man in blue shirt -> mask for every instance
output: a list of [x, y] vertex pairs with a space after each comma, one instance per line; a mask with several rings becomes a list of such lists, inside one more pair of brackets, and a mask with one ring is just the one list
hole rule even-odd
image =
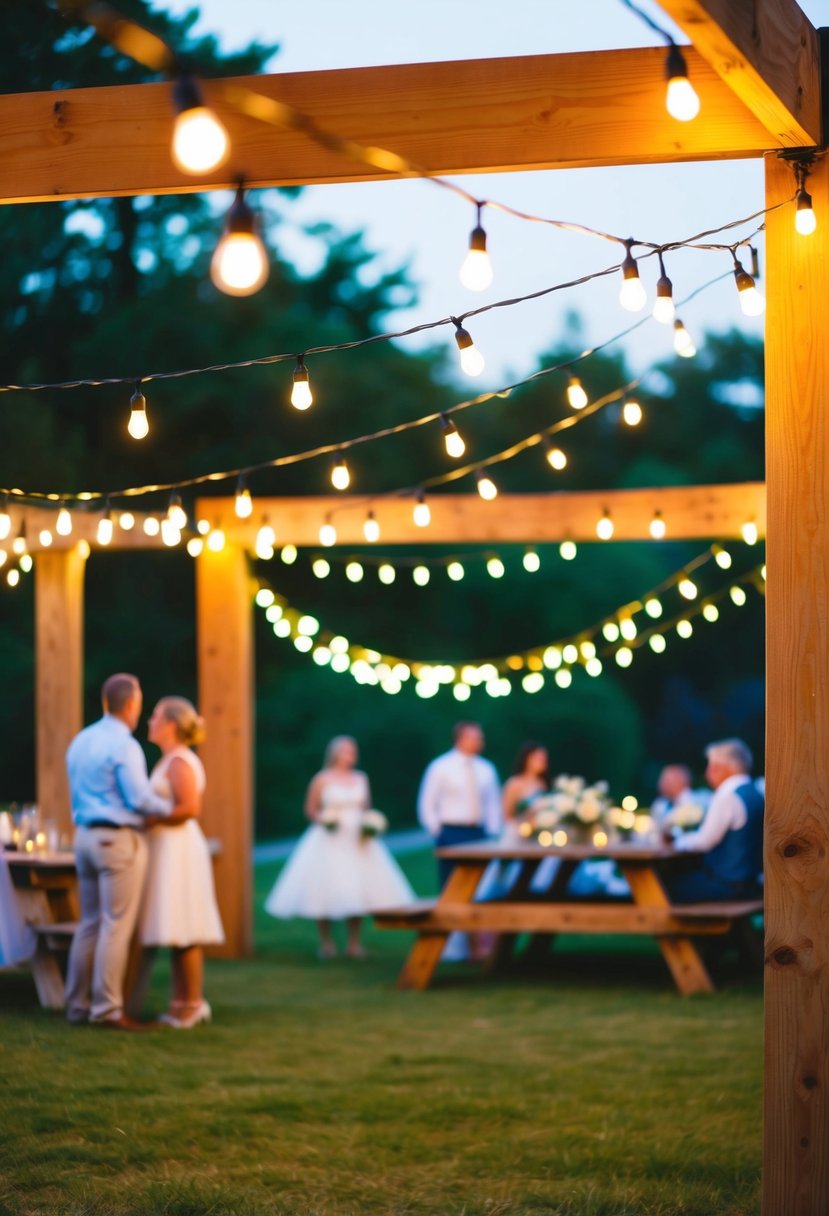
[[142, 690], [136, 676], [122, 673], [109, 677], [102, 686], [103, 717], [77, 734], [66, 751], [73, 820], [76, 826], [75, 845], [81, 915], [69, 955], [66, 991], [67, 1019], [72, 1023], [85, 1023], [114, 1029], [135, 1029], [137, 1025], [124, 1015], [123, 987], [131, 940], [139, 911], [148, 852], [142, 833], [145, 815], [170, 815], [172, 802], [155, 794], [150, 787], [144, 754], [133, 734], [142, 712]]

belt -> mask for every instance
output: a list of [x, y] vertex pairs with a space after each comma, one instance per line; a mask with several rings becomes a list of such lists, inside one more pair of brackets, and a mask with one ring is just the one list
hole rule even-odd
[[128, 824], [115, 823], [110, 821], [101, 820], [97, 820], [88, 821], [78, 824], [79, 827], [90, 829], [97, 829], [118, 830], [132, 826]]

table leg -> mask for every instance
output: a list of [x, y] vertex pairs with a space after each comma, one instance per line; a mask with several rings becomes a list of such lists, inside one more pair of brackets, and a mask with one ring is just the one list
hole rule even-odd
[[[398, 979], [398, 988], [425, 990], [429, 985], [439, 962], [449, 934], [421, 932], [412, 948]], [[476, 889], [486, 868], [486, 863], [461, 863], [454, 869], [437, 902], [436, 909], [443, 903], [472, 903]]]
[[[518, 935], [514, 933], [501, 933], [496, 935], [490, 952], [486, 962], [486, 971], [495, 971], [506, 965], [510, 961]], [[540, 860], [529, 860], [521, 862], [521, 868], [515, 883], [507, 896], [508, 900], [522, 899], [527, 896], [530, 890], [532, 880], [540, 864]]]
[[[690, 937], [655, 935], [664, 959], [670, 970], [677, 988], [682, 995], [690, 995], [700, 992], [714, 992], [715, 987], [696, 945]], [[654, 867], [621, 862], [620, 867], [631, 889], [634, 903], [644, 906], [669, 907], [670, 902]]]

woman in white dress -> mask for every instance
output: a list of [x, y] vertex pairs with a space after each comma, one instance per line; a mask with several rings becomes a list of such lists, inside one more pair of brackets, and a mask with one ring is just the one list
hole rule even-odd
[[320, 938], [319, 958], [334, 958], [337, 952], [332, 933], [332, 920], [345, 920], [347, 924], [346, 956], [359, 959], [366, 955], [360, 941], [361, 918], [370, 912], [403, 904], [415, 899], [413, 890], [386, 847], [377, 838], [363, 834], [363, 813], [372, 806], [367, 774], [357, 770], [358, 748], [354, 738], [339, 735], [327, 745], [323, 769], [313, 777], [306, 794], [305, 813], [312, 822], [300, 840], [267, 899], [265, 910], [276, 918], [302, 917], [317, 920]]
[[169, 946], [172, 952], [172, 997], [169, 1011], [158, 1020], [177, 1029], [188, 1029], [210, 1020], [211, 1010], [203, 995], [203, 945], [224, 942], [224, 934], [216, 902], [211, 861], [207, 843], [198, 822], [205, 785], [204, 767], [191, 748], [204, 740], [204, 723], [192, 704], [182, 697], [166, 697], [158, 702], [149, 721], [148, 737], [163, 753], [149, 778], [154, 792], [174, 799], [175, 811], [169, 818], [155, 820], [147, 835], [149, 858], [140, 922], [140, 939], [145, 951], [145, 972], [149, 968], [156, 947]]

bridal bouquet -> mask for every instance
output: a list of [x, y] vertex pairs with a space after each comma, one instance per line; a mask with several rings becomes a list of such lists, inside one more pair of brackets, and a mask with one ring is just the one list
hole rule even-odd
[[361, 835], [365, 838], [371, 838], [385, 833], [388, 828], [388, 821], [385, 815], [380, 811], [373, 809], [363, 811], [361, 821]]
[[329, 808], [321, 811], [318, 817], [317, 822], [329, 832], [333, 832], [337, 830], [339, 826], [339, 815], [336, 810]]

